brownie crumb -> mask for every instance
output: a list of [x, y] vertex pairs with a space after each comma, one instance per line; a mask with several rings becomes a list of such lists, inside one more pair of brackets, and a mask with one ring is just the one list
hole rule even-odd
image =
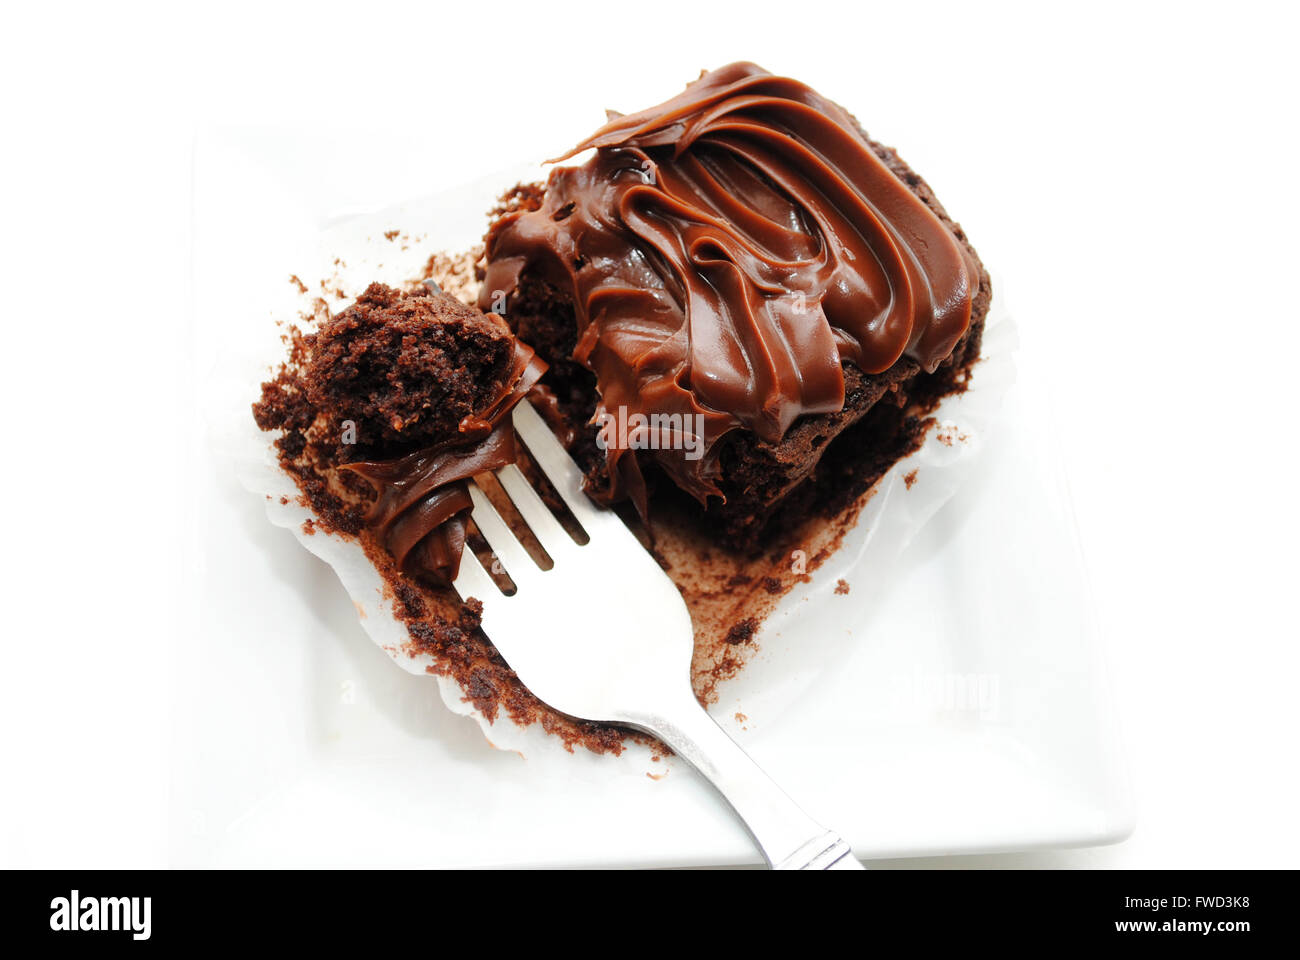
[[728, 644], [735, 645], [750, 642], [753, 638], [758, 626], [757, 621], [752, 617], [747, 617], [732, 626], [728, 632], [725, 639]]
[[905, 474], [904, 479], [905, 485], [907, 489], [911, 489], [916, 482], [918, 470], [914, 469], [906, 474]]
[[495, 220], [512, 213], [534, 211], [541, 208], [545, 192], [545, 185], [536, 183], [519, 184], [507, 190], [489, 212], [490, 219]]
[[399, 616], [403, 619], [418, 619], [424, 617], [426, 613], [425, 605], [418, 590], [409, 583], [401, 582], [396, 584], [394, 590], [396, 598], [400, 606]]

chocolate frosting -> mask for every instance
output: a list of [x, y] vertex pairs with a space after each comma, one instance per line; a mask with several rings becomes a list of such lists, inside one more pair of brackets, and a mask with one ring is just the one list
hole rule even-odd
[[[596, 373], [601, 414], [685, 415], [684, 425], [703, 424], [703, 456], [692, 460], [679, 448], [651, 452], [675, 481], [702, 501], [716, 494], [716, 441], [734, 429], [749, 429], [765, 441], [778, 442], [797, 416], [838, 411], [844, 406], [843, 361], [870, 373], [884, 372], [905, 354], [933, 372], [968, 328], [979, 273], [971, 257], [937, 216], [882, 162], [848, 112], [797, 81], [772, 75], [750, 63], [736, 63], [703, 75], [681, 94], [656, 107], [609, 121], [559, 160], [594, 147], [587, 163], [552, 170], [540, 209], [515, 212], [497, 221], [487, 239], [488, 269], [479, 304], [485, 309], [514, 289], [525, 270], [572, 296], [579, 330], [574, 358]], [[612, 499], [630, 495], [644, 508], [644, 489], [636, 459], [625, 446], [607, 449]]]
[[393, 460], [347, 464], [342, 467], [363, 476], [379, 493], [365, 520], [403, 572], [447, 586], [456, 578], [465, 544], [466, 523], [472, 505], [467, 486], [467, 478], [505, 466], [516, 459], [515, 435], [507, 414], [530, 391], [547, 367], [528, 345], [516, 340], [512, 370], [501, 393], [460, 424], [460, 435]]

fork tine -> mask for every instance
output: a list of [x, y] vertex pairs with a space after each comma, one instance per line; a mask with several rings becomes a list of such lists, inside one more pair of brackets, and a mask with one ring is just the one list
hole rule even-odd
[[488, 599], [495, 601], [508, 599], [493, 580], [472, 551], [466, 547], [462, 554], [459, 571], [453, 585], [464, 601], [472, 597], [482, 601]]
[[558, 521], [516, 464], [510, 464], [498, 470], [495, 474], [521, 516], [554, 561], [560, 553], [576, 545], [568, 533]]
[[468, 485], [473, 505], [471, 516], [489, 546], [503, 565], [511, 580], [518, 586], [522, 586], [522, 580], [539, 569], [491, 503], [472, 480]]
[[614, 513], [596, 507], [582, 490], [583, 474], [531, 404], [525, 400], [514, 408], [513, 415], [516, 432], [588, 536], [594, 538], [598, 531], [618, 529], [631, 534]]

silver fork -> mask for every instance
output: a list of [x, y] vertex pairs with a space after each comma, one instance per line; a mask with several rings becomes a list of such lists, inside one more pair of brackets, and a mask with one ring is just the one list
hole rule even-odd
[[[590, 539], [584, 546], [574, 542], [515, 464], [497, 471], [496, 477], [553, 562], [551, 570], [541, 570], [476, 484], [470, 482], [474, 522], [518, 590], [506, 597], [472, 552], [466, 549], [455, 585], [462, 597], [482, 600], [484, 631], [530, 691], [553, 708], [575, 717], [631, 727], [658, 737], [706, 777], [744, 822], [770, 867], [781, 869], [863, 869], [845, 842], [806, 815], [702, 709], [688, 683], [694, 632], [686, 605], [675, 585], [615, 513], [595, 506], [582, 491], [582, 473], [538, 414], [525, 400], [513, 410], [515, 431]], [[565, 629], [539, 632], [539, 625], [562, 623]]]

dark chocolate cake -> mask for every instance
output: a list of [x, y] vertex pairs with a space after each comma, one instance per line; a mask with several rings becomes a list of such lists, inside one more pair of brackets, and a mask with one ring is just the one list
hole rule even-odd
[[326, 321], [314, 338], [305, 383], [308, 400], [317, 408], [338, 419], [351, 419], [355, 425], [355, 442], [339, 453], [350, 460], [435, 446], [461, 433], [468, 417], [489, 407], [503, 393], [512, 372], [516, 341], [504, 322], [442, 294], [404, 292], [373, 283], [347, 311]]
[[371, 286], [352, 306], [310, 333], [293, 333], [290, 359], [264, 387], [253, 413], [260, 428], [277, 431], [279, 457], [324, 529], [358, 539], [391, 588], [394, 614], [408, 626], [411, 654], [428, 654], [490, 721], [502, 713], [598, 751], [619, 750], [627, 732], [562, 716], [533, 698], [479, 629], [480, 603], [451, 589], [462, 550], [475, 547], [465, 482], [516, 460], [530, 473], [506, 415], [527, 394], [586, 473], [588, 493], [635, 523], [685, 597], [696, 628], [695, 690], [702, 699], [742, 664], [763, 616], [833, 550], [879, 477], [922, 442], [940, 398], [963, 389], [978, 354], [991, 291], [987, 273], [961, 230], [924, 182], [891, 150], [870, 139], [850, 114], [804, 85], [742, 62], [703, 75], [677, 97], [635, 115], [617, 115], [567, 155], [592, 150], [584, 164], [555, 168], [546, 183], [513, 187], [490, 216], [476, 309], [438, 291]]
[[836, 446], [858, 447], [879, 469], [914, 447], [920, 414], [944, 394], [959, 389], [977, 353], [992, 289], [973, 248], [928, 187], [893, 151], [870, 140], [848, 113], [803, 85], [743, 63], [702, 75], [675, 99], [631, 116], [616, 116], [569, 154], [595, 148], [588, 163], [554, 170], [546, 185], [513, 190], [488, 233], [480, 308], [498, 310], [552, 367], [545, 381], [575, 423], [622, 424], [640, 416], [641, 435], [618, 444], [594, 430], [578, 431], [572, 451], [587, 470], [589, 494], [607, 503], [630, 498], [646, 517], [657, 492], [674, 487], [695, 498], [722, 538], [740, 549], [757, 545], [773, 522], [789, 528], [817, 501], [839, 503], [865, 479]]

